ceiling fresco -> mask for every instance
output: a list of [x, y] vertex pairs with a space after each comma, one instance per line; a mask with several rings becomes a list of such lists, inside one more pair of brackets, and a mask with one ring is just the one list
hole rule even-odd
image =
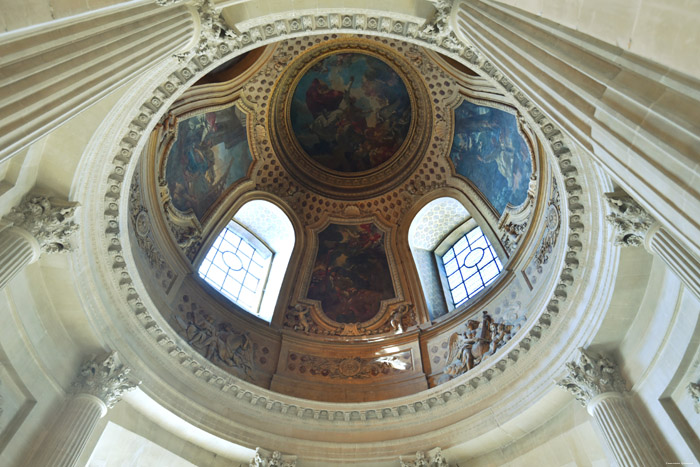
[[252, 162], [252, 158], [248, 143], [246, 128], [246, 115], [234, 105], [222, 110], [200, 114], [179, 121], [176, 136], [167, 157], [165, 175], [173, 207], [184, 213], [192, 211], [201, 222], [211, 206], [237, 181], [246, 175]]
[[373, 224], [366, 223], [357, 225], [347, 225], [331, 224], [318, 235], [318, 248], [307, 297], [321, 302], [323, 311], [327, 317], [338, 323], [359, 323], [368, 321], [375, 317], [379, 311], [382, 300], [393, 298], [395, 294], [385, 248], [384, 233]]
[[454, 110], [455, 126], [453, 142], [450, 157], [458, 174], [467, 178], [475, 184], [499, 215], [503, 213], [507, 205], [518, 206], [527, 199], [528, 184], [532, 169], [532, 164], [529, 146], [520, 132], [516, 118], [513, 114], [492, 107], [476, 104], [465, 100]]
[[337, 53], [323, 58], [311, 66], [300, 78], [295, 88], [290, 110], [291, 123], [296, 137], [304, 151], [316, 162], [329, 169], [342, 172], [360, 172], [374, 169], [392, 157], [406, 139], [411, 121], [411, 105], [406, 87], [399, 75], [386, 63], [372, 56], [358, 53]]

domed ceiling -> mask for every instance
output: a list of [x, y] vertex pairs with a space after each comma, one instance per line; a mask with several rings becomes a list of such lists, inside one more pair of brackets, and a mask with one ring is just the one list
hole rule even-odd
[[[559, 218], [545, 222], [545, 210], [558, 212], [558, 188], [543, 166], [540, 144], [509, 100], [473, 72], [457, 67], [438, 55], [401, 41], [353, 36], [314, 36], [284, 41], [255, 52], [255, 60], [236, 60], [220, 82], [212, 75], [189, 89], [172, 107], [153, 132], [132, 184], [131, 220], [136, 256], [153, 300], [180, 340], [235, 377], [275, 391], [309, 399], [352, 402], [384, 399], [418, 392], [464, 373], [502, 350], [528, 319], [528, 303], [539, 299], [536, 283], [549, 273], [547, 263], [559, 234]], [[288, 254], [288, 265], [282, 266], [279, 294], [266, 323], [218, 293], [198, 274], [203, 264], [212, 265], [211, 247], [231, 220], [277, 256]], [[439, 254], [477, 226], [483, 230], [485, 244], [468, 257], [466, 268], [475, 267], [487, 253], [499, 257], [504, 271], [465, 304], [453, 307]], [[269, 239], [280, 234], [275, 209], [292, 223], [293, 237], [287, 252], [276, 251]], [[455, 363], [468, 347], [471, 356], [461, 368]], [[241, 209], [255, 199], [265, 202], [241, 215]]]

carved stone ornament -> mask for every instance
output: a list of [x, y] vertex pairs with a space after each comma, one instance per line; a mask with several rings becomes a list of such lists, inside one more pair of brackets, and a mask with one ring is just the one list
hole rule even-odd
[[578, 363], [569, 361], [566, 365], [569, 374], [557, 384], [570, 392], [585, 406], [593, 397], [610, 392], [617, 392], [621, 393], [625, 391], [625, 383], [615, 362], [608, 357], [579, 348], [580, 355]]
[[606, 216], [606, 220], [611, 224], [616, 232], [616, 236], [614, 241], [615, 245], [624, 247], [635, 246], [639, 246], [643, 244], [645, 235], [655, 221], [655, 219], [640, 206], [635, 200], [625, 193], [609, 193], [605, 195], [612, 212]]
[[70, 238], [79, 228], [72, 219], [79, 204], [39, 195], [26, 195], [20, 204], [12, 209], [4, 218], [15, 226], [24, 229], [34, 236], [40, 246], [42, 253], [56, 253], [69, 252], [73, 250], [73, 246], [70, 242]]
[[296, 456], [284, 456], [278, 451], [270, 452], [258, 447], [256, 448], [254, 458], [249, 462], [249, 467], [296, 467]]
[[[199, 42], [193, 48], [183, 53], [175, 54], [175, 57], [182, 62], [199, 55], [205, 54], [214, 51], [223, 46], [227, 51], [229, 47], [225, 44], [229, 43], [233, 44], [237, 41], [238, 35], [230, 28], [221, 15], [221, 11], [212, 0], [195, 0], [191, 3], [199, 16], [201, 25]], [[180, 0], [156, 0], [157, 5], [166, 6], [177, 2]]]
[[448, 467], [449, 465], [444, 457], [442, 453], [441, 448], [437, 447], [425, 453], [421, 451], [416, 452], [415, 456], [413, 461], [404, 461], [403, 457], [400, 457], [400, 463], [401, 467]]
[[90, 394], [95, 396], [102, 400], [108, 408], [112, 408], [121, 398], [124, 393], [130, 391], [141, 383], [128, 379], [130, 370], [118, 362], [118, 355], [115, 351], [94, 357], [82, 364], [77, 378], [73, 385], [75, 394]]
[[694, 408], [696, 412], [700, 414], [700, 384], [691, 382], [688, 386], [688, 390], [694, 403]]
[[438, 381], [439, 385], [469, 371], [494, 354], [510, 340], [515, 333], [519, 330], [520, 326], [501, 322], [495, 322], [487, 311], [483, 311], [482, 321], [474, 320], [468, 320], [466, 332], [452, 334], [449, 343], [449, 355], [447, 359], [448, 364], [443, 371], [443, 374]]
[[388, 312], [390, 317], [377, 327], [373, 325], [365, 326], [361, 323], [342, 323], [341, 327], [330, 328], [322, 324], [314, 316], [309, 306], [301, 304], [290, 306], [285, 314], [284, 326], [298, 332], [309, 334], [314, 334], [344, 336], [353, 336], [372, 335], [388, 333], [404, 333], [408, 328], [418, 325], [413, 304], [407, 303], [397, 306]]

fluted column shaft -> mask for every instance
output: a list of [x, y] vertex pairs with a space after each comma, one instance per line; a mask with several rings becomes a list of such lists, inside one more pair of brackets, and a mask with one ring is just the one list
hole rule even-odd
[[561, 25], [555, 24], [512, 6], [487, 0], [457, 0], [454, 7], [453, 26], [458, 36], [474, 46], [525, 95], [519, 95], [527, 106], [533, 101], [539, 108], [530, 110], [534, 119], [540, 118], [540, 110], [590, 153], [631, 194], [653, 209], [652, 213], [695, 253], [700, 256], [700, 226], [695, 215], [700, 209], [700, 194], [697, 181], [697, 149], [700, 145], [700, 134], [697, 130], [700, 84], [697, 80]]
[[136, 387], [139, 383], [129, 379], [128, 375], [130, 370], [119, 363], [117, 353], [111, 352], [93, 358], [83, 363], [73, 384], [74, 391], [64, 404], [46, 434], [41, 445], [37, 446], [26, 465], [41, 467], [70, 467], [75, 466], [99, 421], [121, 398], [122, 394]]
[[658, 224], [652, 227], [645, 237], [645, 246], [648, 251], [659, 256], [664, 262], [697, 297], [700, 298], [700, 261], [685, 248], [667, 231]]
[[623, 466], [637, 466], [642, 467], [662, 464], [652, 442], [640, 422], [632, 411], [626, 398], [620, 392], [608, 392], [595, 397], [587, 404], [588, 413], [592, 416], [618, 465]]
[[52, 426], [50, 434], [41, 447], [33, 461], [34, 466], [70, 467], [76, 464], [100, 419], [107, 413], [107, 407], [105, 403], [95, 396], [88, 394], [79, 394], [72, 397], [64, 406], [58, 416], [56, 423]]
[[23, 229], [14, 227], [8, 227], [0, 231], [0, 290], [25, 267], [36, 260], [40, 254], [40, 248], [38, 243], [28, 232]]
[[185, 5], [161, 7], [151, 0], [92, 13], [76, 19], [52, 22], [27, 31], [0, 35], [0, 87], [3, 91], [0, 100], [0, 162], [52, 130], [129, 80], [140, 74], [158, 60], [182, 49], [193, 39], [195, 20]]
[[593, 418], [603, 438], [603, 443], [607, 445], [615, 463], [622, 467], [645, 467], [665, 464], [657, 446], [632, 408], [625, 394], [625, 383], [616, 364], [611, 358], [597, 354], [585, 349], [579, 349], [579, 362], [573, 361], [567, 363], [567, 375], [557, 383], [574, 395]]

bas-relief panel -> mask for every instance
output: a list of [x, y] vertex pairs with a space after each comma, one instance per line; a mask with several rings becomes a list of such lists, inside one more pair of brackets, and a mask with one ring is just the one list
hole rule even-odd
[[475, 104], [465, 100], [454, 110], [455, 122], [455, 132], [450, 157], [458, 174], [467, 178], [478, 188], [499, 214], [503, 213], [507, 204], [518, 206], [526, 200], [530, 175], [532, 171], [532, 165], [529, 146], [518, 130], [518, 124], [515, 116], [502, 110]]
[[193, 116], [180, 121], [177, 128], [177, 136], [171, 147], [167, 157], [165, 175], [173, 206], [184, 213], [190, 211], [201, 221], [209, 209], [227, 190], [234, 183], [245, 176], [252, 161], [252, 156], [248, 145], [245, 114], [234, 105], [222, 110]]
[[332, 320], [339, 323], [359, 323], [368, 321], [378, 314], [382, 300], [396, 297], [385, 248], [384, 235], [375, 224], [368, 224], [350, 225], [331, 224], [324, 230], [318, 234], [318, 249], [307, 294], [308, 299], [320, 300], [324, 314]]
[[387, 64], [373, 56], [357, 53], [339, 53], [325, 57], [316, 63], [301, 77], [294, 91], [290, 115], [292, 127], [300, 145], [313, 160], [330, 169], [343, 172], [359, 172], [373, 169], [388, 160], [401, 146], [407, 135], [411, 121], [411, 103], [405, 84], [397, 73]]

